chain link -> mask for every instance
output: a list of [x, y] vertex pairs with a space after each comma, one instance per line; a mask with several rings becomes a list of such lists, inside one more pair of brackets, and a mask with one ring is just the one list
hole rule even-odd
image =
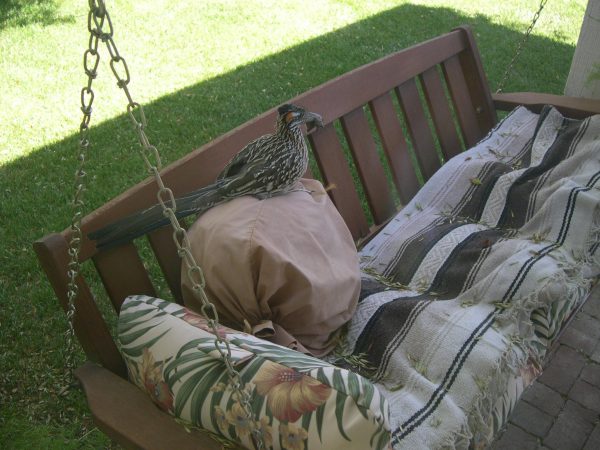
[[79, 141], [77, 158], [78, 164], [75, 172], [74, 193], [71, 203], [73, 214], [70, 226], [71, 234], [67, 251], [70, 259], [67, 268], [67, 309], [66, 313], [68, 328], [65, 334], [65, 375], [65, 385], [58, 394], [66, 393], [73, 380], [73, 372], [75, 368], [75, 329], [76, 301], [79, 291], [77, 280], [81, 269], [79, 255], [82, 241], [81, 220], [83, 216], [85, 184], [86, 173], [85, 168], [90, 141], [89, 136], [89, 127], [95, 95], [92, 87], [93, 81], [97, 75], [97, 70], [100, 60], [100, 56], [98, 52], [98, 39], [94, 34], [94, 29], [92, 25], [95, 21], [93, 11], [88, 12], [88, 30], [90, 34], [88, 46], [83, 55], [83, 65], [87, 78], [87, 85], [83, 87], [80, 94], [81, 110], [83, 114], [79, 129]]
[[506, 69], [500, 82], [497, 88], [496, 93], [500, 93], [504, 89], [505, 85], [509, 78], [511, 74], [515, 64], [521, 53], [536, 23], [540, 16], [542, 11], [546, 4], [548, 0], [541, 0], [539, 7], [534, 16], [522, 39], [519, 43], [515, 52], [509, 64]]
[[250, 393], [246, 390], [239, 373], [232, 364], [232, 354], [229, 342], [220, 336], [218, 311], [206, 296], [204, 274], [196, 262], [191, 250], [186, 230], [181, 227], [176, 215], [176, 203], [172, 190], [165, 186], [160, 174], [161, 164], [160, 154], [155, 146], [151, 145], [145, 131], [147, 124], [146, 117], [142, 105], [134, 101], [128, 88], [131, 78], [126, 60], [121, 56], [113, 39], [114, 31], [113, 25], [103, 0], [88, 0], [89, 9], [88, 20], [88, 30], [90, 34], [88, 49], [84, 52], [83, 65], [88, 78], [88, 85], [81, 90], [81, 107], [83, 118], [80, 127], [79, 154], [79, 165], [76, 173], [75, 192], [72, 204], [74, 209], [71, 225], [71, 239], [68, 251], [70, 258], [68, 269], [68, 298], [67, 317], [69, 326], [67, 344], [67, 368], [70, 375], [74, 368], [74, 322], [76, 310], [75, 300], [78, 293], [76, 279], [80, 271], [79, 254], [82, 236], [81, 227], [85, 172], [85, 164], [89, 142], [89, 125], [94, 97], [92, 82], [96, 77], [100, 58], [98, 51], [98, 42], [102, 41], [107, 48], [110, 58], [110, 67], [117, 82], [117, 86], [123, 90], [128, 101], [127, 110], [140, 142], [140, 154], [147, 170], [153, 176], [158, 188], [157, 197], [164, 214], [169, 220], [173, 229], [173, 238], [178, 254], [184, 261], [189, 278], [193, 281], [192, 291], [202, 304], [201, 308], [215, 337], [215, 347], [224, 361], [230, 382], [234, 390], [234, 397], [241, 405], [250, 423], [251, 434], [255, 448], [263, 449], [263, 437], [252, 411]]

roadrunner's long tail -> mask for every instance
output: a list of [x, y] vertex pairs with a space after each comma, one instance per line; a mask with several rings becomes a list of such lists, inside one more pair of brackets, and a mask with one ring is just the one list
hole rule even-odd
[[[108, 249], [126, 243], [136, 238], [168, 224], [170, 219], [164, 216], [161, 205], [157, 204], [147, 209], [123, 218], [89, 234], [90, 239], [95, 239], [97, 248]], [[192, 192], [183, 197], [176, 199], [176, 218], [181, 219], [195, 213], [199, 214], [214, 206], [228, 200], [223, 198], [218, 186], [223, 182], [213, 184]]]

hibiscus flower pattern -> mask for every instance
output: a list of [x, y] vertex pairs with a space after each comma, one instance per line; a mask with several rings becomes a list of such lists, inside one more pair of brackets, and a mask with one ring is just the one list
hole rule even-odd
[[225, 412], [225, 417], [228, 423], [234, 426], [236, 434], [241, 438], [248, 436], [251, 432], [252, 420], [244, 410], [244, 409], [239, 402], [235, 402], [229, 411]]
[[261, 431], [262, 439], [264, 444], [267, 449], [272, 448], [273, 442], [272, 432], [272, 428], [269, 424], [269, 417], [263, 416], [257, 423], [257, 428]]
[[311, 377], [277, 363], [266, 361], [261, 367], [253, 380], [258, 394], [267, 398], [267, 404], [274, 417], [281, 421], [288, 422], [295, 422], [304, 414], [313, 411], [326, 402], [332, 392], [330, 387]]
[[308, 437], [308, 432], [303, 428], [299, 427], [289, 424], [280, 424], [280, 430], [282, 445], [285, 450], [304, 450], [304, 444]]
[[[200, 315], [189, 310], [186, 310], [184, 315], [180, 318], [184, 320], [184, 321], [193, 326], [209, 333], [214, 334], [213, 330], [208, 323], [207, 319]], [[234, 331], [224, 326], [217, 325], [216, 331], [217, 329], [217, 334], [221, 339], [225, 339], [228, 333], [232, 333]]]
[[170, 388], [163, 378], [163, 363], [159, 363], [155, 362], [154, 356], [148, 348], [144, 348], [143, 353], [140, 372], [141, 383], [154, 402], [163, 410], [168, 412], [173, 410], [173, 394]]
[[223, 433], [227, 432], [229, 424], [227, 420], [225, 412], [224, 412], [220, 406], [215, 406], [214, 409], [214, 415], [216, 419], [217, 425], [220, 431]]

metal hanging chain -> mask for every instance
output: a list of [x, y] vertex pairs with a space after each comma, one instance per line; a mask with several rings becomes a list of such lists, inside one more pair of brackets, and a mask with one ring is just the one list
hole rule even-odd
[[75, 301], [79, 291], [76, 280], [81, 269], [79, 254], [82, 240], [81, 221], [85, 205], [84, 198], [86, 173], [85, 168], [90, 141], [89, 136], [89, 126], [91, 118], [93, 101], [95, 96], [92, 86], [93, 81], [96, 77], [100, 58], [98, 51], [99, 38], [92, 27], [93, 21], [93, 15], [91, 10], [88, 15], [88, 30], [90, 34], [88, 46], [83, 55], [83, 62], [84, 70], [87, 76], [87, 85], [81, 89], [81, 109], [83, 117], [79, 127], [78, 166], [75, 172], [74, 191], [72, 202], [73, 215], [70, 226], [71, 236], [68, 247], [68, 254], [70, 258], [67, 273], [68, 280], [67, 289], [67, 309], [66, 313], [68, 326], [65, 336], [65, 386], [60, 390], [59, 395], [66, 394], [73, 381], [73, 372], [75, 368], [75, 335], [74, 324], [76, 309]]
[[[157, 198], [165, 217], [169, 218], [173, 231], [173, 238], [179, 256], [184, 260], [188, 275], [193, 284], [193, 293], [202, 302], [201, 310], [215, 336], [215, 346], [224, 361], [230, 382], [234, 390], [234, 397], [240, 403], [249, 422], [254, 447], [261, 450], [264, 446], [262, 434], [252, 413], [250, 393], [245, 389], [239, 373], [233, 365], [230, 345], [228, 341], [220, 337], [218, 312], [205, 293], [205, 280], [203, 272], [196, 262], [192, 253], [186, 230], [182, 228], [176, 216], [176, 203], [172, 190], [165, 186], [160, 174], [161, 164], [160, 155], [156, 147], [151, 145], [145, 131], [147, 123], [142, 105], [134, 101], [129, 90], [130, 75], [126, 60], [120, 55], [113, 38], [114, 30], [110, 17], [103, 0], [88, 0], [89, 7], [88, 26], [90, 33], [90, 44], [84, 55], [84, 66], [89, 79], [88, 86], [82, 90], [82, 107], [84, 117], [81, 128], [83, 136], [80, 140], [81, 153], [79, 158], [81, 165], [85, 160], [85, 151], [89, 147], [88, 128], [92, 102], [94, 97], [90, 81], [95, 78], [99, 60], [97, 49], [99, 40], [105, 44], [110, 55], [110, 67], [117, 81], [117, 86], [122, 89], [128, 100], [127, 110], [140, 142], [140, 154], [148, 171], [154, 178], [159, 188]], [[75, 299], [77, 292], [75, 281], [79, 271], [79, 260], [78, 256], [81, 239], [81, 207], [83, 203], [80, 199], [83, 188], [82, 178], [86, 175], [81, 166], [77, 173], [76, 190], [74, 204], [76, 208], [72, 228], [73, 234], [72, 243], [73, 251], [69, 250], [72, 262], [69, 266], [69, 308], [70, 335], [73, 335], [73, 321], [75, 310]], [[96, 58], [90, 62], [91, 57]]]
[[538, 9], [534, 15], [532, 21], [526, 31], [522, 39], [518, 45], [516, 50], [508, 66], [505, 71], [501, 80], [497, 88], [496, 93], [500, 93], [504, 89], [505, 85], [509, 78], [511, 74], [515, 64], [527, 42], [534, 27], [541, 14], [542, 11], [546, 4], [548, 0], [541, 0], [540, 4]]

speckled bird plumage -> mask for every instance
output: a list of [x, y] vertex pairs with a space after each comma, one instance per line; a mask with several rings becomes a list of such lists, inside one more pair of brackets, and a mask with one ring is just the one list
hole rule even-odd
[[[308, 164], [308, 150], [301, 129], [302, 123], [311, 123], [317, 126], [322, 126], [322, 118], [317, 114], [309, 112], [295, 105], [287, 104], [279, 108], [275, 132], [258, 138], [248, 144], [230, 161], [219, 175], [215, 183], [176, 199], [176, 214], [179, 219], [195, 213], [201, 213], [214, 206], [244, 195], [252, 195], [261, 199], [288, 192], [293, 189], [297, 182], [306, 171]], [[89, 238], [96, 240], [97, 248], [109, 248], [132, 240], [168, 223], [168, 219], [163, 216], [160, 204], [122, 219], [90, 234]]]

